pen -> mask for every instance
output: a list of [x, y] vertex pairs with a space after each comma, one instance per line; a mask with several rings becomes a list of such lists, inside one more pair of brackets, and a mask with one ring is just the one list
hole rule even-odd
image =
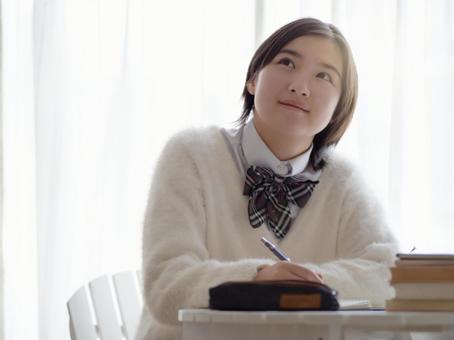
[[284, 254], [277, 246], [268, 240], [264, 237], [261, 237], [261, 240], [264, 244], [273, 254], [277, 256], [277, 258], [281, 260], [290, 262], [291, 261], [289, 257]]

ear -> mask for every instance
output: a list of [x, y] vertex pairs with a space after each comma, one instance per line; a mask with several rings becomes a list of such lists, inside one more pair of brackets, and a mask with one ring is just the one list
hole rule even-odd
[[251, 80], [247, 82], [246, 87], [247, 85], [247, 89], [250, 95], [255, 95], [255, 79], [251, 79]]

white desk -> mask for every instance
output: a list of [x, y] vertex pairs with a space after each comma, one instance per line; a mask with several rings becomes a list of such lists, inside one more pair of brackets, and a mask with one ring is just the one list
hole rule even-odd
[[[268, 340], [324, 340], [405, 339], [411, 339], [409, 332], [435, 332], [439, 334], [435, 339], [454, 339], [454, 313], [387, 312], [383, 311], [367, 311], [279, 312], [270, 311], [265, 312], [218, 311], [206, 309], [188, 309], [179, 311], [178, 320], [183, 323], [183, 340], [249, 340], [253, 339]], [[417, 339], [430, 339], [424, 336]]]

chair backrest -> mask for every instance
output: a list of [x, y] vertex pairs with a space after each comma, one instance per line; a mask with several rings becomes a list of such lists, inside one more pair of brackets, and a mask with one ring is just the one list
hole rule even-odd
[[75, 292], [67, 304], [70, 320], [70, 331], [72, 340], [133, 340], [135, 336], [140, 318], [143, 302], [141, 287], [141, 276], [140, 272], [127, 271], [110, 276], [102, 276], [90, 282], [87, 286], [83, 286]]

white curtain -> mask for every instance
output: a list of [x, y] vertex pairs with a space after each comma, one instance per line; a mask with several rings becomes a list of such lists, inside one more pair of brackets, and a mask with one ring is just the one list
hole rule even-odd
[[337, 24], [351, 43], [360, 75], [360, 97], [353, 125], [338, 148], [362, 166], [366, 177], [387, 208], [392, 225], [405, 251], [414, 245], [420, 250], [453, 251], [451, 225], [454, 218], [450, 203], [454, 198], [454, 181], [450, 175], [454, 170], [453, 139], [449, 133], [453, 125], [454, 55], [454, 2], [446, 0], [368, 1], [361, 0], [263, 1], [225, 0], [221, 1], [71, 0], [2, 0], [3, 33], [3, 122], [4, 196], [3, 237], [5, 269], [5, 339], [58, 340], [69, 338], [66, 302], [78, 287], [99, 275], [139, 268], [141, 259], [141, 224], [153, 165], [166, 138], [183, 127], [210, 124], [228, 124], [239, 116], [241, 109], [240, 96], [248, 63], [258, 43], [282, 24], [301, 16], [312, 16]]
[[[11, 21], [7, 34], [11, 45], [18, 41], [21, 46], [13, 46], [19, 59], [10, 60], [8, 67], [13, 67], [6, 86], [10, 86], [12, 105], [6, 112], [6, 129], [10, 133], [5, 142], [7, 169], [4, 180], [12, 185], [6, 196], [10, 218], [6, 221], [7, 309], [8, 316], [6, 334], [8, 339], [32, 339], [60, 340], [69, 338], [66, 302], [79, 286], [102, 274], [141, 268], [141, 223], [154, 162], [168, 136], [183, 127], [210, 124], [225, 124], [236, 119], [240, 112], [240, 95], [246, 67], [255, 46], [255, 8], [253, 2], [235, 1], [170, 1], [158, 2], [135, 0], [39, 0], [31, 1], [3, 0], [9, 10], [5, 14]], [[16, 105], [23, 106], [18, 114]], [[19, 73], [20, 83], [15, 77]]]
[[[0, 336], [0, 340], [4, 339], [4, 285], [4, 279], [3, 256], [3, 201], [3, 160], [2, 150], [3, 136], [3, 125], [2, 110], [3, 106], [2, 101], [2, 81], [0, 80]], [[2, 20], [1, 15], [1, 7], [0, 10], [0, 79], [2, 78], [2, 57], [3, 59], [2, 49], [3, 45], [1, 35]]]
[[2, 246], [4, 262], [4, 303], [2, 307], [4, 316], [4, 331], [5, 339], [37, 339], [38, 329], [38, 284], [37, 249], [39, 233], [37, 232], [35, 208], [37, 200], [35, 186], [35, 141], [33, 79], [33, 34], [32, 27], [33, 1], [29, 0], [1, 1], [2, 29], [2, 129], [2, 140], [3, 178], [3, 214], [2, 218], [3, 230]]

